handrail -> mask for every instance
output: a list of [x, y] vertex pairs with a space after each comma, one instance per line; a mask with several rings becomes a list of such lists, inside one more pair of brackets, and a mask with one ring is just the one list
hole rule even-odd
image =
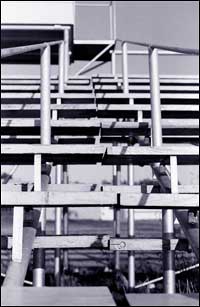
[[[159, 56], [191, 56], [191, 54], [187, 54], [173, 51], [163, 50], [159, 50], [158, 53]], [[127, 51], [127, 55], [134, 56], [145, 56], [149, 54], [148, 50], [144, 50], [140, 49], [142, 50], [129, 50]], [[120, 50], [115, 50], [115, 55], [122, 55], [122, 51]]]
[[1, 58], [4, 58], [20, 54], [22, 54], [33, 51], [37, 50], [42, 49], [49, 46], [58, 45], [62, 43], [62, 41], [55, 41], [51, 42], [46, 42], [38, 44], [29, 45], [25, 46], [15, 47], [1, 49]]
[[146, 47], [150, 49], [157, 49], [171, 51], [175, 52], [188, 54], [195, 55], [199, 55], [199, 50], [197, 49], [183, 48], [171, 46], [166, 46], [154, 44], [152, 44], [144, 42], [131, 41], [127, 40], [116, 39], [116, 42], [121, 42], [122, 44], [124, 43], [131, 44], [139, 46]]

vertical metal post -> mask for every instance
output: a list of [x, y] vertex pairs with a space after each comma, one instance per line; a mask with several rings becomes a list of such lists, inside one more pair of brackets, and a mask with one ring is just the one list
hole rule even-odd
[[[129, 251], [129, 255], [128, 270], [129, 291], [132, 292], [135, 286], [135, 252], [133, 251]], [[134, 238], [135, 234], [135, 210], [133, 209], [129, 209], [128, 212], [128, 234], [129, 238]], [[134, 167], [131, 163], [128, 168], [128, 181], [130, 186], [133, 186], [134, 184]]]
[[129, 93], [129, 89], [128, 74], [128, 55], [127, 44], [128, 43], [124, 42], [122, 44], [122, 63], [123, 79], [123, 90], [124, 94], [128, 94]]
[[49, 145], [51, 142], [51, 130], [50, 101], [51, 100], [50, 95], [50, 46], [48, 46], [41, 50], [41, 144], [45, 145]]
[[150, 81], [151, 101], [151, 106], [152, 136], [152, 145], [155, 146], [162, 146], [162, 133], [161, 116], [161, 112], [160, 91], [159, 71], [158, 66], [158, 50], [154, 48], [154, 49], [149, 48], [149, 61]]
[[[120, 233], [121, 215], [120, 208], [116, 208], [118, 207], [114, 208], [114, 235], [117, 239], [118, 238], [120, 237]], [[121, 166], [119, 165], [114, 165], [113, 168], [113, 185], [120, 185], [121, 183]], [[115, 251], [115, 269], [116, 271], [120, 270], [120, 253], [119, 251]]]
[[[176, 290], [175, 275], [175, 251], [171, 250], [172, 249], [166, 247], [166, 249], [163, 256], [164, 256], [163, 265], [164, 263], [164, 281], [165, 279], [164, 287], [164, 291], [165, 293], [174, 294]], [[167, 209], [169, 210], [163, 210], [163, 219], [167, 221], [165, 224], [163, 222], [163, 238], [168, 239], [173, 239], [174, 237], [174, 212], [175, 211]], [[178, 174], [177, 157], [175, 156], [171, 156], [170, 158], [171, 174], [171, 193], [175, 194], [178, 193]]]
[[[50, 145], [51, 141], [51, 126], [50, 107], [50, 103], [51, 99], [50, 94], [50, 82], [51, 78], [50, 67], [51, 62], [50, 57], [50, 46], [46, 46], [45, 48], [41, 50], [41, 106], [40, 123], [41, 145]], [[45, 285], [45, 249], [34, 250], [34, 261], [33, 280], [33, 284], [37, 287], [41, 287]], [[44, 234], [45, 233], [46, 223], [46, 208], [41, 208], [40, 222], [41, 228], [39, 233]], [[44, 169], [44, 174], [41, 178], [41, 191], [48, 183], [48, 176]], [[35, 182], [37, 182], [38, 178], [35, 178]], [[45, 170], [45, 165], [44, 168]]]
[[112, 52], [111, 50], [111, 74], [114, 76], [116, 76], [116, 54], [114, 49]]
[[[63, 210], [63, 223], [64, 235], [68, 235], [69, 231], [69, 218], [68, 207], [64, 207]], [[68, 259], [68, 251], [66, 250], [64, 250], [63, 257], [63, 263], [64, 271], [68, 271], [69, 262]], [[69, 182], [69, 178], [68, 167], [69, 166], [65, 165], [63, 167], [63, 182], [64, 184], [68, 184]]]
[[[61, 267], [61, 251], [60, 249], [56, 249], [55, 252], [55, 280], [56, 286], [60, 286], [61, 279], [61, 275], [60, 271]], [[56, 235], [61, 235], [62, 233], [62, 209], [61, 207], [57, 207], [55, 210], [55, 229]], [[63, 166], [61, 165], [57, 165], [56, 168], [56, 184], [62, 184], [63, 180]]]
[[[149, 48], [149, 64], [150, 78], [151, 100], [151, 107], [152, 129], [152, 146], [162, 146], [162, 136], [161, 113], [160, 90], [159, 74], [158, 63], [158, 50], [154, 48]], [[164, 280], [164, 289], [165, 293], [175, 293], [174, 280], [174, 253], [166, 248], [163, 248], [163, 258]], [[163, 240], [173, 237], [174, 227], [174, 223], [173, 210], [166, 209], [168, 210], [162, 210], [162, 224]], [[165, 244], [162, 245], [165, 246]]]
[[[37, 287], [41, 287], [44, 286], [45, 282], [44, 261], [44, 251], [41, 249], [34, 249], [33, 256], [33, 263], [34, 267], [33, 272], [33, 285]], [[42, 190], [42, 162], [41, 155], [34, 155], [34, 191], [38, 192]], [[36, 233], [41, 234], [42, 232], [42, 227], [44, 227], [44, 221], [45, 223], [44, 214], [44, 209], [41, 209], [40, 214], [39, 226]]]
[[[65, 43], [63, 40], [63, 42], [59, 44], [59, 59], [58, 63], [59, 63], [58, 69], [59, 81], [59, 94], [63, 94], [64, 92], [65, 80]], [[61, 250], [56, 248], [55, 253], [55, 282], [56, 286], [60, 286], [61, 284], [61, 271], [60, 273], [61, 265]], [[56, 235], [61, 235], [62, 233], [62, 209], [61, 207], [57, 207], [56, 209], [55, 207], [55, 231]], [[56, 166], [55, 177], [55, 183], [58, 184], [62, 184], [63, 182], [63, 167], [62, 165], [58, 165]], [[58, 118], [58, 112], [54, 110], [53, 115], [53, 120], [57, 120]], [[60, 105], [61, 103], [61, 98], [57, 100], [57, 104]]]
[[62, 94], [64, 93], [65, 79], [65, 45], [64, 40], [63, 42], [59, 44], [59, 93]]
[[64, 33], [64, 45], [65, 53], [64, 51], [65, 57], [64, 55], [65, 59], [64, 67], [65, 73], [64, 71], [65, 77], [65, 84], [67, 84], [69, 76], [69, 65], [70, 61], [69, 50], [69, 28], [67, 28], [69, 27], [65, 28]]
[[[129, 258], [128, 269], [128, 275], [129, 287], [129, 291], [132, 292], [134, 290], [135, 286], [135, 252], [130, 250], [128, 260]], [[134, 238], [135, 234], [135, 210], [133, 209], [128, 209], [128, 235], [130, 238]], [[133, 164], [129, 164], [128, 167], [128, 184], [131, 186], [135, 185], [134, 184], [134, 166]], [[134, 100], [133, 99], [129, 99], [129, 104], [132, 105], [134, 104]], [[132, 141], [130, 138], [130, 145]]]

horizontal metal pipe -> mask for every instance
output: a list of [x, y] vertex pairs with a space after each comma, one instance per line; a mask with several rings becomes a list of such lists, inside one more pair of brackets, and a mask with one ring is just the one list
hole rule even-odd
[[141, 46], [153, 49], [157, 49], [171, 51], [187, 54], [194, 55], [199, 55], [199, 50], [197, 49], [183, 48], [172, 46], [167, 46], [152, 44], [144, 42], [141, 42], [133, 41], [117, 39], [116, 42], [118, 41], [118, 42], [130, 44], [134, 45]]
[[61, 41], [56, 41], [52, 42], [45, 42], [40, 44], [36, 44], [25, 46], [16, 47], [10, 48], [6, 48], [1, 50], [1, 58], [4, 58], [20, 54], [22, 54], [33, 51], [38, 50], [40, 50], [46, 47], [56, 45], [58, 45], [63, 42]]
[[[158, 53], [158, 55], [165, 56], [177, 56], [175, 55], [181, 56], [179, 55], [184, 56], [189, 56], [192, 54], [187, 54], [173, 51], [161, 50], [159, 50]], [[131, 50], [127, 51], [127, 54], [132, 56], [135, 55], [141, 56], [146, 55], [148, 55], [148, 51], [146, 50]], [[115, 53], [117, 55], [121, 55], [122, 53], [122, 51], [120, 50], [116, 50]]]

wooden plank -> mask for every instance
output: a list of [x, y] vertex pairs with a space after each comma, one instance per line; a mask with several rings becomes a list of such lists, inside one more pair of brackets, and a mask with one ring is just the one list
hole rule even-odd
[[1, 153], [4, 154], [33, 154], [31, 155], [38, 154], [49, 154], [53, 155], [76, 154], [91, 154], [89, 155], [98, 154], [104, 154], [106, 149], [107, 148], [103, 145], [72, 145], [74, 146], [68, 145], [25, 145], [18, 144], [14, 145], [1, 145]]
[[74, 192], [76, 193], [70, 192], [26, 192], [22, 193], [18, 192], [9, 192], [11, 193], [1, 192], [2, 199], [1, 197], [2, 205], [12, 205], [12, 203], [16, 205], [21, 205], [26, 203], [26, 206], [43, 206], [47, 205], [52, 206], [79, 206], [83, 205], [92, 206], [109, 206], [117, 204], [117, 194], [108, 192]]
[[[150, 94], [148, 93], [131, 93], [127, 94], [115, 93], [96, 93], [96, 99], [150, 99]], [[199, 98], [199, 94], [191, 93], [193, 94], [187, 93], [161, 93], [160, 96], [161, 99], [182, 99], [180, 100], [189, 99], [198, 100]]]
[[[134, 122], [122, 122], [114, 121], [111, 119], [103, 119], [97, 118], [99, 119], [69, 119], [51, 120], [51, 127], [54, 128], [83, 128], [98, 128], [102, 127], [103, 130], [108, 129], [112, 129], [110, 130], [117, 129], [128, 129], [126, 130], [135, 129], [146, 130], [151, 127], [151, 119], [143, 119], [142, 123]], [[162, 119], [162, 126], [163, 130], [166, 129], [199, 129], [199, 119], [181, 119]], [[40, 127], [40, 120], [38, 119], [21, 118], [17, 119], [9, 119], [1, 119], [1, 128], [24, 128], [29, 127], [33, 128]]]
[[2, 306], [116, 306], [114, 301], [107, 287], [102, 287], [48, 287], [50, 288], [44, 287], [40, 288], [30, 287], [22, 287], [20, 288], [13, 288], [1, 289], [2, 298], [1, 301]]
[[[124, 185], [116, 186], [110, 185], [88, 184], [80, 184], [76, 183], [78, 184], [63, 184], [59, 185], [55, 184], [49, 184], [47, 188], [48, 188], [48, 191], [55, 192], [85, 192], [96, 191], [114, 192], [118, 193], [127, 192], [141, 193], [143, 191], [142, 190], [148, 193], [151, 193], [153, 187], [155, 186], [159, 187], [158, 183], [153, 184], [155, 185], [150, 184], [146, 184], [131, 186]], [[198, 194], [199, 192], [199, 185], [179, 185], [178, 188], [178, 193], [183, 194]], [[1, 191], [14, 191], [18, 192], [22, 191], [22, 184], [1, 184]], [[29, 184], [28, 186], [28, 190], [29, 192], [33, 188], [33, 184]]]
[[[18, 206], [22, 205], [27, 206], [115, 206], [120, 204], [122, 207], [129, 208], [156, 208], [183, 208], [198, 207], [199, 203], [199, 194], [165, 194], [131, 193], [120, 193], [120, 202], [119, 199], [118, 193], [110, 192], [22, 192], [11, 192], [7, 193], [2, 191], [1, 196], [1, 206]], [[160, 199], [163, 199], [161, 204]]]
[[[72, 128], [76, 127], [87, 128], [93, 127], [91, 128], [100, 128], [100, 121], [97, 119], [89, 119], [91, 120], [83, 119], [77, 119], [79, 120], [69, 119], [65, 120], [61, 119], [63, 120], [51, 120], [51, 127], [59, 127]], [[38, 119], [33, 119], [21, 118], [19, 119], [2, 119], [1, 122], [1, 127], [9, 127], [7, 128], [14, 127], [40, 127], [40, 120]]]
[[129, 304], [129, 306], [199, 306], [199, 298], [198, 294], [161, 294], [157, 293], [155, 294], [126, 294], [126, 297]]
[[1, 147], [1, 164], [33, 164], [33, 154], [42, 154], [43, 161], [49, 162], [53, 162], [58, 164], [62, 162], [64, 164], [95, 164], [100, 162], [106, 165], [121, 164], [127, 165], [127, 164], [131, 163], [135, 165], [147, 165], [154, 162], [160, 162], [164, 159], [167, 164], [169, 161], [169, 156], [174, 155], [178, 156], [178, 164], [191, 165], [195, 165], [199, 164], [199, 150], [197, 145], [187, 145], [183, 146], [179, 145], [166, 146], [153, 148], [147, 146], [143, 146], [136, 148], [133, 146], [120, 146], [92, 145], [67, 145], [60, 145], [62, 144], [54, 145], [24, 144], [3, 144]]
[[[11, 93], [1, 93], [1, 99], [39, 99], [41, 98], [40, 93], [26, 92], [28, 93], [9, 92]], [[56, 99], [60, 98], [67, 99], [93, 99], [93, 101], [95, 97], [94, 94], [86, 93], [71, 93], [63, 94], [55, 93], [51, 93], [51, 99]]]
[[[151, 105], [141, 104], [130, 105], [126, 104], [98, 104], [97, 109], [98, 107], [98, 111], [131, 111], [129, 112], [136, 111], [151, 111]], [[172, 105], [161, 105], [161, 111], [177, 111], [181, 112], [186, 111], [199, 111], [199, 105], [192, 105], [194, 104], [186, 105], [182, 104], [184, 105], [170, 104]]]
[[4, 143], [1, 147], [1, 153], [4, 155], [14, 154], [18, 155], [23, 154], [50, 154], [54, 155], [69, 154], [104, 154], [107, 149], [107, 155], [121, 155], [144, 156], [187, 156], [194, 155], [199, 156], [199, 150], [198, 146], [192, 145], [187, 145], [183, 146], [179, 145], [175, 146], [150, 147], [144, 146], [139, 147], [131, 146], [116, 146], [94, 145], [52, 145], [26, 145], [28, 144], [4, 145]]
[[[114, 192], [123, 193], [127, 192], [140, 193], [143, 191], [144, 191], [147, 193], [151, 193], [153, 187], [158, 186], [157, 184], [153, 185], [143, 184], [142, 185], [128, 186], [125, 185], [121, 186], [111, 186], [113, 185], [102, 186], [101, 190], [107, 192]], [[186, 193], [187, 194], [193, 193], [191, 194], [198, 194], [199, 192], [199, 186], [197, 185], [182, 185], [178, 186], [178, 193], [182, 194]], [[51, 187], [48, 188], [51, 190]], [[56, 191], [56, 186], [55, 189]], [[63, 189], [64, 191], [64, 188]]]
[[[101, 121], [102, 125], [102, 129], [132, 129], [137, 128], [144, 129], [151, 128], [152, 122], [151, 124], [151, 119], [143, 119], [142, 123], [134, 122], [124, 122], [112, 121], [109, 119], [102, 119]], [[197, 119], [162, 119], [161, 124], [162, 122], [162, 129], [171, 129], [175, 128], [175, 129], [179, 128], [186, 129], [199, 129], [199, 120]], [[146, 128], [145, 124], [147, 124]]]
[[[19, 85], [40, 85], [40, 79], [28, 78], [27, 79], [13, 78], [12, 77], [8, 79], [4, 78], [5, 79], [1, 79], [1, 84], [4, 85], [14, 85], [12, 84]], [[164, 84], [171, 85], [175, 84], [180, 86], [183, 85], [198, 85], [199, 83], [199, 79], [197, 78], [183, 79], [165, 79], [161, 78], [160, 83], [164, 85]], [[103, 84], [107, 85], [108, 84], [115, 85], [118, 83], [122, 83], [122, 78], [116, 77], [118, 78], [105, 78], [93, 77], [92, 80], [94, 85], [98, 84], [99, 85]], [[76, 78], [78, 79], [68, 79], [67, 86], [78, 85], [82, 85], [89, 86], [90, 84], [90, 79], [86, 78], [84, 79], [80, 79]], [[149, 84], [150, 82], [149, 78], [129, 78], [129, 85], [143, 84]], [[56, 85], [58, 84], [58, 80], [51, 78], [51, 83], [52, 85]]]
[[[1, 87], [1, 91], [7, 92], [12, 91], [22, 91], [26, 92], [31, 91], [40, 91], [41, 87], [40, 85], [28, 85], [30, 84], [18, 85], [14, 84], [10, 85], [6, 84], [8, 85], [2, 85]], [[80, 91], [84, 93], [85, 91], [90, 92], [92, 92], [92, 88], [91, 85], [82, 85], [78, 84], [76, 85], [65, 85], [65, 91], [72, 91], [76, 92], [76, 91], [80, 92]], [[53, 91], [58, 90], [58, 85], [52, 85], [51, 83], [50, 90]], [[186, 86], [189, 88], [192, 86]]]
[[21, 263], [22, 262], [23, 252], [23, 232], [24, 214], [24, 208], [22, 207], [14, 207], [13, 214], [13, 237], [12, 256], [12, 261]]
[[[51, 110], [62, 110], [69, 111], [74, 110], [72, 111], [81, 110], [96, 110], [96, 105], [94, 104], [87, 104], [83, 103], [85, 104], [65, 104], [61, 105], [55, 104], [51, 104]], [[3, 104], [1, 105], [1, 109], [2, 111], [6, 110], [13, 111], [29, 111], [36, 110], [40, 111], [40, 104], [31, 104], [27, 103], [29, 104]], [[195, 111], [197, 110], [197, 106], [193, 106], [195, 107]], [[182, 109], [181, 107], [180, 109]]]
[[[186, 92], [184, 91], [191, 92], [197, 92], [199, 91], [199, 87], [198, 86], [184, 85], [160, 85], [160, 91], [166, 91], [171, 92], [169, 91], [178, 92]], [[99, 92], [102, 91], [107, 91], [111, 90], [115, 91], [115, 90], [119, 89], [119, 86], [117, 85], [94, 84], [94, 89]], [[150, 91], [150, 85], [135, 85], [129, 84], [129, 91], [142, 91], [140, 92], [146, 91]], [[123, 88], [123, 84], [121, 84], [121, 88]]]
[[[16, 74], [9, 75], [11, 74], [8, 75], [4, 74], [6, 75], [2, 75], [2, 79], [6, 79], [5, 80], [9, 79], [24, 80], [22, 79], [33, 80], [40, 80], [40, 75], [38, 74], [32, 75], [34, 74], [26, 74], [28, 75], [23, 74], [15, 75]], [[185, 75], [175, 74], [177, 75], [171, 74], [173, 75], [167, 74], [161, 74], [160, 77], [160, 79], [164, 79], [168, 80], [169, 79], [175, 80], [177, 79], [184, 80], [199, 79], [199, 75], [198, 74], [194, 75]], [[114, 75], [110, 73], [104, 74], [106, 73], [102, 74], [94, 74], [93, 73], [92, 78], [102, 78], [115, 79], [115, 77], [123, 79], [122, 78], [122, 74], [116, 74], [116, 76], [112, 76]], [[90, 78], [89, 76], [85, 75], [78, 76], [70, 75], [69, 78], [69, 80], [89, 80]], [[137, 78], [144, 79], [144, 78], [149, 79], [149, 75], [147, 74], [129, 74], [129, 79]], [[58, 78], [59, 77], [55, 74], [51, 76], [52, 81], [53, 80]]]
[[[198, 78], [184, 79], [165, 79], [161, 78], [160, 80], [160, 84], [170, 84], [168, 85], [176, 84], [180, 84], [178, 85], [185, 84], [187, 85], [192, 84], [199, 84], [199, 80]], [[116, 83], [122, 84], [123, 82], [121, 77], [111, 78], [105, 78], [93, 77], [93, 84], [118, 84]], [[134, 84], [149, 84], [150, 82], [149, 78], [130, 78], [129, 76], [129, 85]]]
[[[147, 194], [121, 193], [120, 204], [125, 207], [134, 207], [136, 204], [136, 207], [141, 208], [149, 207], [156, 208], [169, 208], [184, 207], [188, 208], [193, 207], [198, 207], [199, 205], [199, 198], [198, 194], [160, 194], [162, 193], [156, 194]], [[162, 198], [162, 203], [161, 201]]]
[[[194, 75], [182, 75], [178, 74], [174, 75], [167, 74], [162, 74], [158, 77], [160, 77], [160, 79], [181, 79], [185, 80], [194, 79], [199, 79], [199, 75], [198, 74]], [[103, 78], [110, 78], [108, 79], [121, 78], [122, 80], [123, 76], [123, 75], [119, 73], [114, 76], [113, 75], [108, 73], [109, 74], [105, 74], [95, 75], [97, 74], [92, 75], [92, 77]], [[141, 78], [141, 79], [145, 78], [149, 78], [149, 75], [147, 74], [129, 74], [129, 78]]]
[[[128, 238], [111, 238], [110, 241], [110, 250], [114, 250], [114, 251], [118, 250], [123, 251], [162, 251], [163, 246], [163, 242], [162, 239], [148, 239]], [[166, 242], [165, 242], [170, 249], [171, 250], [175, 250], [178, 242], [178, 239], [173, 239], [171, 240], [166, 240]]]
[[[6, 85], [38, 85], [39, 87], [40, 83], [40, 79], [39, 78], [37, 79], [31, 78], [33, 79], [29, 79], [29, 75], [27, 79], [13, 78], [12, 78], [13, 76], [12, 75], [9, 79], [3, 78], [5, 79], [1, 79], [1, 84]], [[89, 86], [90, 84], [90, 79], [71, 79], [73, 80], [68, 79], [66, 86], [78, 85], [82, 85]], [[51, 76], [51, 85], [58, 85], [58, 80], [55, 79], [56, 77], [53, 79]]]
[[175, 146], [169, 146], [165, 145], [167, 146], [157, 147], [149, 147], [121, 146], [109, 146], [107, 149], [107, 155], [113, 155], [111, 156], [120, 155], [149, 156], [153, 155], [154, 156], [170, 156], [174, 155], [177, 156], [181, 155], [185, 156], [192, 155], [199, 155], [199, 150], [198, 146], [192, 145], [187, 145], [183, 146], [179, 145]]
[[[34, 241], [33, 248], [43, 248], [47, 249], [58, 248], [64, 249], [62, 248], [69, 248], [71, 249], [76, 248], [97, 249], [108, 249], [109, 243], [109, 236], [107, 235], [72, 235], [66, 236], [62, 235], [58, 236], [40, 236], [36, 237]], [[12, 248], [13, 243], [13, 239], [12, 237], [8, 237], [8, 249]]]
[[[117, 250], [124, 251], [132, 250], [140, 252], [141, 251], [161, 251], [162, 249], [163, 243], [162, 239], [158, 238], [151, 239], [139, 238], [110, 238], [109, 235], [83, 235], [55, 236], [40, 236], [36, 237], [34, 241], [33, 248], [41, 248], [50, 249], [59, 248], [64, 249], [62, 248], [73, 249], [108, 249], [113, 251]], [[170, 240], [166, 240], [165, 244], [172, 250], [176, 249], [179, 239], [172, 239]], [[11, 249], [13, 244], [13, 238], [8, 236], [7, 240], [7, 244], [6, 249]]]
[[[59, 98], [64, 99], [96, 99], [94, 98], [101, 99], [150, 99], [150, 93], [132, 93], [128, 94], [118, 93], [97, 93], [96, 95], [92, 94], [81, 93], [77, 94], [73, 93], [67, 93], [61, 94], [55, 93], [51, 93], [51, 99], [55, 99]], [[1, 99], [40, 99], [40, 93], [32, 93], [34, 92], [26, 93], [11, 92], [9, 93], [2, 93], [1, 95]], [[189, 99], [199, 99], [199, 94], [192, 93], [161, 93], [160, 97], [162, 98], [160, 99], [182, 99], [180, 100]]]

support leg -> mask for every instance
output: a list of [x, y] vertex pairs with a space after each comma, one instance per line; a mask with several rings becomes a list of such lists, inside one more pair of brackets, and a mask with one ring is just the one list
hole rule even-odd
[[[129, 253], [128, 270], [129, 292], [130, 291], [131, 293], [135, 287], [135, 255], [134, 251], [130, 251]], [[134, 238], [135, 234], [135, 210], [133, 209], [129, 209], [128, 212], [128, 234], [129, 238]], [[134, 167], [133, 165], [129, 165], [128, 168], [128, 181], [130, 186], [133, 186], [134, 184]]]

